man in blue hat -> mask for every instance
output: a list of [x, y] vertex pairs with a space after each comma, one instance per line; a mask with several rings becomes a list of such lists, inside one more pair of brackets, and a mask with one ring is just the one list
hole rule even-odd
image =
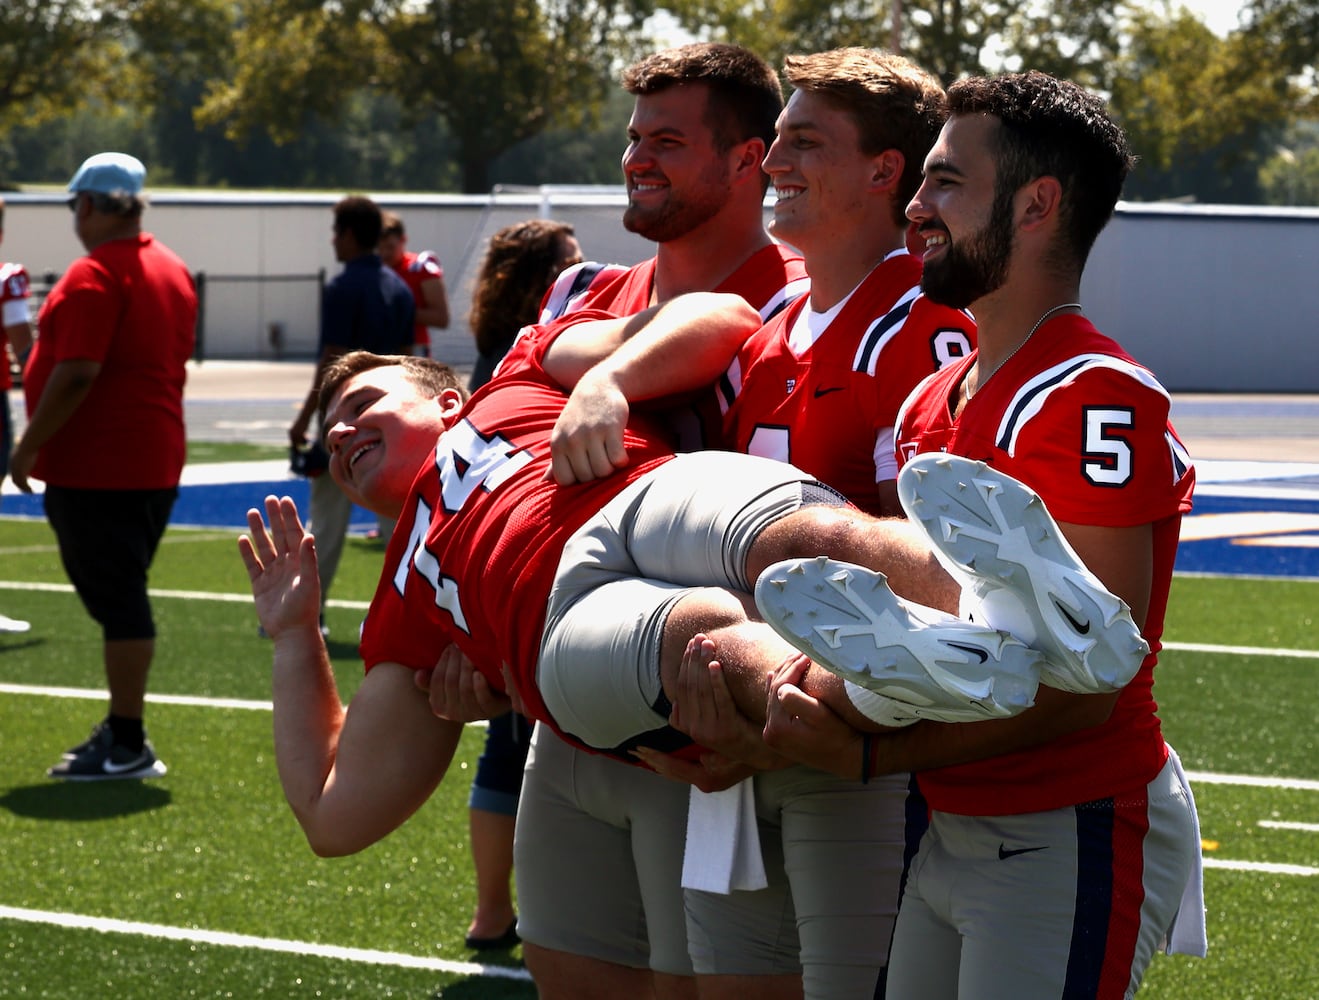
[[155, 646], [155, 628], [147, 590], [147, 575], [176, 498], [186, 447], [182, 397], [187, 363], [194, 346], [198, 301], [191, 275], [181, 259], [142, 228], [144, 165], [128, 153], [106, 152], [87, 158], [68, 185], [75, 233], [88, 253], [74, 262], [51, 291], [37, 316], [38, 337], [25, 366], [23, 383], [29, 423], [13, 451], [9, 472], [18, 488], [31, 492], [30, 478], [45, 481], [44, 509], [57, 538], [64, 568], [89, 614], [101, 626], [109, 702], [108, 716], [47, 772], [51, 777], [70, 780], [145, 778], [166, 773], [143, 729], [144, 699]]

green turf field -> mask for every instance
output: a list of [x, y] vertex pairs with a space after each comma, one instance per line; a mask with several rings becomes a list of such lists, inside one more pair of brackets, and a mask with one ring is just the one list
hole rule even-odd
[[[465, 802], [482, 733], [470, 731], [440, 792], [403, 829], [357, 857], [329, 861], [312, 856], [281, 796], [272, 756], [267, 644], [257, 637], [244, 573], [230, 532], [170, 530], [151, 577], [160, 636], [147, 725], [170, 774], [156, 781], [65, 785], [45, 779], [44, 771], [104, 714], [98, 634], [67, 587], [45, 522], [0, 519], [0, 611], [35, 623], [31, 634], [0, 637], [0, 996], [79, 998], [316, 997], [504, 998], [534, 996], [513, 951], [495, 967], [477, 965], [461, 942], [473, 901]], [[1312, 1000], [1319, 995], [1319, 952], [1306, 936], [1319, 918], [1319, 695], [1318, 582], [1177, 578], [1157, 689], [1167, 733], [1189, 771], [1214, 777], [1195, 782], [1206, 845], [1210, 956], [1204, 960], [1157, 956], [1141, 996], [1166, 1000]], [[353, 538], [345, 555], [328, 620], [342, 694], [349, 697], [359, 678], [354, 641], [362, 609], [373, 588], [382, 550], [378, 544]], [[1269, 655], [1272, 650], [1312, 650], [1310, 657]]]

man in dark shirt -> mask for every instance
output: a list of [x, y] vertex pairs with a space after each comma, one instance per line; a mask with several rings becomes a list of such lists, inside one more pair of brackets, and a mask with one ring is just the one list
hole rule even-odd
[[[349, 195], [335, 204], [332, 242], [337, 260], [345, 264], [343, 271], [325, 286], [322, 301], [319, 358], [313, 381], [300, 413], [288, 432], [294, 447], [306, 447], [311, 420], [315, 413], [322, 374], [330, 361], [357, 348], [383, 354], [410, 354], [416, 306], [407, 284], [391, 269], [385, 266], [376, 251], [383, 225], [381, 209], [369, 198]], [[353, 505], [328, 475], [312, 475], [309, 525], [317, 540], [322, 604], [322, 628], [325, 632], [323, 608], [341, 556]]]

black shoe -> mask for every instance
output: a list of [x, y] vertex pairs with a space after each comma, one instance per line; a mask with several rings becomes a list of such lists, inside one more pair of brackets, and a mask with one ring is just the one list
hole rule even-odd
[[[108, 732], [110, 728], [108, 718], [94, 726], [88, 738], [81, 743], [62, 753], [62, 760], [71, 760], [87, 753], [106, 739], [101, 735], [103, 730]], [[112, 736], [109, 741], [113, 742]]]
[[465, 939], [465, 944], [467, 948], [480, 951], [497, 950], [508, 950], [521, 942], [516, 929], [517, 922], [515, 918], [503, 934], [492, 938], [485, 938], [468, 935]]
[[47, 770], [48, 776], [55, 779], [82, 781], [150, 778], [164, 775], [168, 769], [157, 757], [149, 741], [145, 741], [141, 750], [133, 750], [114, 742], [114, 736], [108, 724], [103, 722], [94, 729], [89, 740], [69, 752], [75, 754]]

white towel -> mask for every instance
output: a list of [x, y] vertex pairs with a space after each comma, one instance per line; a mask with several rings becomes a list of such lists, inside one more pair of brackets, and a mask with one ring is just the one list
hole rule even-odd
[[760, 845], [752, 779], [748, 778], [725, 790], [709, 793], [691, 788], [682, 880], [684, 888], [727, 894], [735, 890], [756, 890], [768, 886]]
[[1207, 951], [1207, 937], [1203, 882], [1202, 836], [1194, 796], [1177, 752], [1168, 744], [1168, 753], [1176, 776], [1186, 794], [1193, 822], [1194, 848], [1192, 869], [1184, 890], [1178, 911], [1167, 934], [1166, 949], [1167, 954], [1185, 954], [1205, 958]]

